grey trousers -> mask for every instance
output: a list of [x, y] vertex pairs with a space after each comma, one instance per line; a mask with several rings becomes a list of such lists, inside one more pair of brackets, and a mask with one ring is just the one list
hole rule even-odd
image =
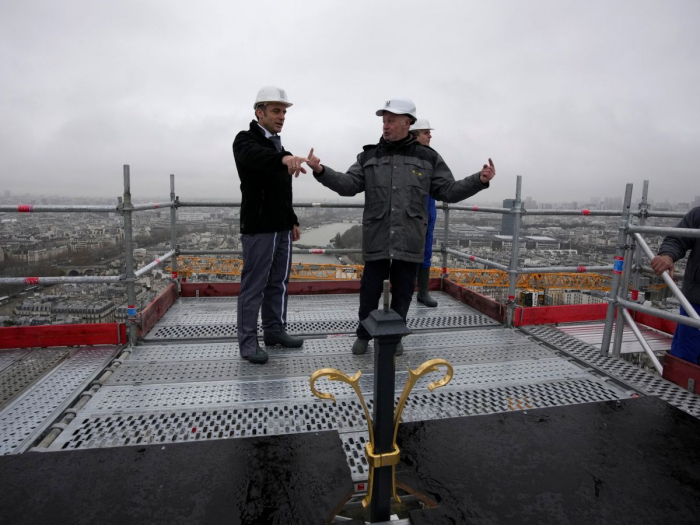
[[237, 323], [238, 342], [241, 356], [248, 356], [254, 354], [258, 345], [257, 336], [257, 327], [258, 315], [262, 305], [262, 327], [265, 332], [281, 332], [286, 324], [288, 294], [287, 289], [291, 266], [291, 231], [279, 231], [281, 232], [254, 234], [242, 234], [243, 256], [244, 263], [241, 278], [241, 287], [238, 300]]

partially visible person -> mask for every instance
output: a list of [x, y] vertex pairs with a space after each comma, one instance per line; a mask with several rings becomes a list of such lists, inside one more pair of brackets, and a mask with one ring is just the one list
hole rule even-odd
[[[434, 229], [437, 215], [436, 202], [430, 195], [427, 195], [426, 202], [428, 213], [428, 225], [426, 237], [426, 242], [424, 254], [424, 260], [418, 268], [417, 275], [418, 292], [417, 297], [417, 302], [421, 303], [428, 307], [437, 307], [437, 301], [430, 296], [429, 292], [430, 272], [432, 256]], [[415, 136], [417, 141], [421, 144], [429, 147], [432, 136], [431, 131], [435, 128], [431, 128], [428, 120], [419, 118], [410, 128], [410, 132]]]
[[[365, 191], [365, 202], [363, 214], [363, 255], [365, 264], [361, 283], [358, 334], [351, 351], [357, 355], [366, 353], [371, 337], [361, 322], [377, 307], [385, 279], [389, 278], [391, 285], [391, 308], [406, 321], [415, 285], [418, 265], [423, 261], [428, 221], [426, 202], [427, 194], [438, 200], [454, 203], [467, 198], [488, 187], [496, 172], [492, 160], [479, 171], [457, 182], [440, 155], [429, 147], [421, 145], [409, 131], [410, 125], [416, 121], [416, 106], [409, 98], [389, 99], [375, 114], [383, 119], [382, 135], [378, 143], [366, 146], [346, 173], [337, 172], [321, 163], [311, 150], [307, 162], [319, 182], [342, 196], [352, 196]], [[403, 353], [403, 346], [399, 342], [395, 355]]]
[[241, 186], [242, 199], [240, 217], [240, 226], [243, 249], [243, 265], [237, 315], [237, 331], [240, 355], [251, 363], [266, 364], [268, 356], [258, 343], [257, 335], [258, 315], [262, 307], [263, 340], [266, 345], [281, 345], [287, 347], [301, 347], [304, 341], [286, 334], [287, 303], [288, 297], [287, 289], [291, 266], [292, 242], [300, 239], [299, 223], [292, 206], [292, 177], [306, 172], [302, 165], [308, 159], [294, 155], [283, 148], [279, 134], [282, 130], [290, 103], [284, 90], [274, 86], [265, 86], [259, 90], [254, 105], [256, 120], [251, 121], [249, 130], [238, 132], [233, 144], [233, 152]]
[[[681, 290], [695, 311], [700, 315], [700, 238], [686, 237], [673, 237], [667, 236], [663, 240], [656, 256], [651, 260], [651, 268], [660, 276], [666, 269], [673, 276], [674, 264], [685, 256], [690, 249]], [[693, 328], [679, 323], [674, 334], [671, 351], [671, 355], [695, 364], [700, 364], [700, 329]], [[700, 207], [696, 207], [686, 214], [682, 220], [678, 223], [677, 228], [700, 229]], [[689, 315], [682, 306], [679, 311], [684, 317]]]

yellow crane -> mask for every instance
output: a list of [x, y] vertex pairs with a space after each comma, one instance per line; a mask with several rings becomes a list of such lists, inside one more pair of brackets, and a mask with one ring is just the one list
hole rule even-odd
[[[541, 274], [523, 274], [518, 276], [517, 288], [538, 290], [549, 289], [573, 289], [609, 291], [612, 276], [598, 273], [543, 273]], [[178, 261], [178, 268], [180, 275], [188, 278], [194, 274], [207, 275], [240, 277], [243, 261], [239, 259], [205, 256], [179, 256]], [[290, 278], [294, 280], [358, 280], [362, 277], [363, 265], [349, 265], [293, 263]], [[465, 286], [476, 287], [508, 287], [508, 273], [498, 270], [480, 269], [448, 268], [447, 272], [451, 281]], [[431, 268], [431, 277], [439, 277], [442, 272], [441, 268]]]

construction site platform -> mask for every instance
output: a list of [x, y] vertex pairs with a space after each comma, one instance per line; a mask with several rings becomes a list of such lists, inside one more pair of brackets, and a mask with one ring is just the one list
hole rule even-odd
[[[357, 325], [358, 293], [319, 295], [289, 295], [288, 332], [306, 339], [302, 348], [267, 347], [270, 359], [266, 365], [254, 365], [240, 358], [236, 337], [237, 297], [178, 297], [126, 358], [113, 362], [124, 345], [103, 345], [75, 348], [17, 349], [0, 352], [0, 382], [4, 405], [0, 413], [0, 452], [5, 455], [40, 450], [33, 446], [108, 366], [112, 371], [67, 424], [59, 425], [60, 433], [37, 457], [50, 457], [52, 452], [77, 453], [95, 449], [129, 450], [110, 456], [91, 455], [100, 463], [138, 455], [134, 450], [169, 450], [171, 445], [188, 444], [194, 446], [239, 438], [261, 439], [267, 444], [320, 435], [336, 442], [343, 461], [341, 466], [357, 494], [367, 490], [369, 468], [363, 451], [368, 439], [367, 422], [359, 399], [348, 385], [320, 378], [315, 387], [336, 397], [337, 403], [314, 397], [308, 384], [312, 373], [321, 368], [336, 368], [349, 375], [362, 371], [360, 386], [371, 412], [374, 370], [373, 346], [364, 356], [350, 353]], [[429, 359], [442, 358], [454, 365], [454, 377], [448, 385], [429, 393], [427, 385], [440, 377], [423, 376], [411, 393], [403, 413], [402, 450], [411, 448], [405, 437], [409, 424], [449, 419], [466, 435], [470, 424], [486, 425], [490, 419], [471, 416], [493, 416], [499, 421], [531, 422], [538, 411], [562, 410], [581, 426], [592, 425], [583, 407], [624, 407], [640, 398], [657, 398], [688, 414], [693, 422], [700, 418], [700, 397], [622, 359], [601, 356], [598, 348], [584, 336], [599, 328], [600, 322], [507, 327], [444, 292], [431, 292], [440, 305], [430, 309], [413, 301], [406, 324], [414, 332], [404, 339], [404, 355], [396, 357], [396, 400], [403, 388], [409, 368], [415, 368]], [[466, 466], [478, 452], [469, 441], [455, 461]], [[625, 411], [612, 411], [610, 417], [623, 417]], [[561, 430], [550, 435], [563, 439]], [[669, 344], [661, 336], [657, 344]]]

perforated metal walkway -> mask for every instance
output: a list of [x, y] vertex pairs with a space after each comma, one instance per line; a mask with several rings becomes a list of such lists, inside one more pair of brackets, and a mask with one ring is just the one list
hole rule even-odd
[[[318, 368], [333, 367], [350, 374], [363, 371], [361, 387], [370, 408], [373, 385], [373, 352], [357, 357], [351, 353], [357, 314], [358, 295], [290, 296], [289, 332], [311, 335], [300, 349], [268, 348], [271, 358], [266, 366], [253, 365], [240, 358], [235, 336], [236, 298], [180, 299], [161, 320], [143, 346], [135, 348], [132, 353], [51, 445], [51, 450], [77, 449], [298, 433], [338, 429], [355, 481], [365, 480], [368, 472], [362, 448], [367, 438], [367, 424], [360, 404], [349, 386], [321, 379], [316, 386], [337, 396], [337, 405], [313, 397], [309, 388], [309, 376]], [[413, 304], [408, 323], [415, 333], [404, 340], [405, 354], [397, 358], [397, 398], [405, 382], [407, 371], [432, 358], [442, 357], [454, 364], [455, 376], [448, 386], [429, 394], [426, 385], [437, 377], [423, 377], [412, 392], [404, 413], [404, 421], [447, 418], [625, 398], [633, 394], [625, 385], [618, 384], [516, 330], [506, 329], [485, 316], [442, 293], [434, 293], [440, 305], [436, 310]], [[227, 334], [228, 340], [208, 340], [203, 334]]]

